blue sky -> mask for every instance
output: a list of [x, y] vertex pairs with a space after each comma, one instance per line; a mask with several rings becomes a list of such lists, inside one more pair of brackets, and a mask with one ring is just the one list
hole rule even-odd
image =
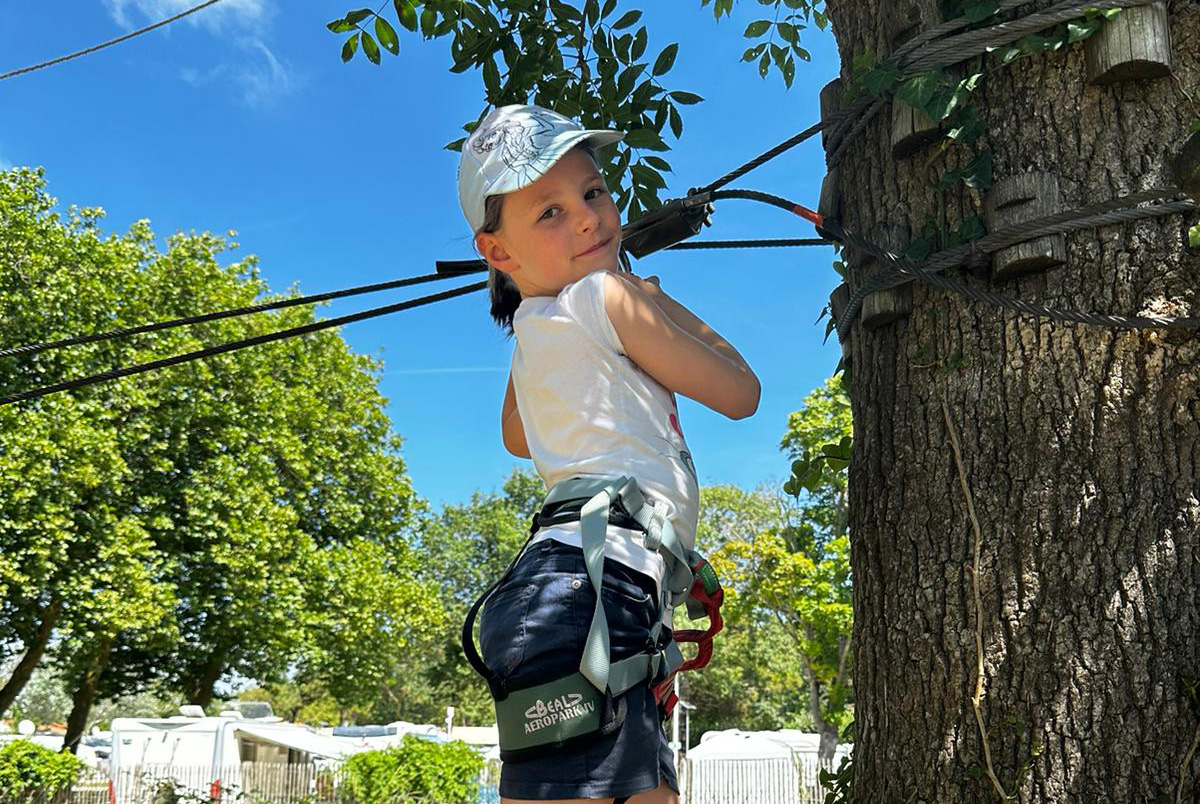
[[[0, 82], [0, 166], [44, 166], [51, 193], [64, 204], [103, 207], [107, 231], [120, 232], [144, 217], [161, 237], [179, 231], [238, 232], [236, 257], [258, 254], [262, 274], [273, 289], [313, 293], [432, 272], [434, 260], [472, 258], [469, 234], [457, 203], [454, 178], [457, 155], [442, 149], [483, 108], [482, 81], [473, 73], [451, 75], [448, 40], [425, 42], [407, 34], [398, 59], [384, 54], [383, 65], [339, 61], [340, 39], [324, 27], [354, 5], [353, 1], [228, 0], [179, 23], [88, 57]], [[663, 253], [634, 264], [636, 273], [660, 275], [663, 288], [703, 318], [740, 350], [762, 379], [763, 399], [756, 416], [736, 423], [683, 399], [680, 416], [703, 484], [782, 482], [788, 466], [777, 446], [790, 412], [833, 371], [839, 357], [836, 342], [822, 344], [824, 327], [814, 323], [836, 282], [830, 248]], [[509, 456], [500, 443], [499, 412], [512, 346], [487, 318], [484, 296], [478, 294], [346, 327], [341, 334], [357, 352], [380, 355], [387, 365], [380, 384], [417, 492], [436, 504], [466, 500], [474, 489], [496, 489], [514, 466], [531, 464]], [[838, 73], [833, 37], [813, 28], [803, 33], [813, 63], [799, 64], [794, 88], [787, 91], [777, 73], [763, 81], [752, 66], [739, 62], [745, 26], [761, 14], [758, 2], [741, 0], [732, 18], [717, 23], [698, 0], [622, 0], [620, 7], [645, 9], [652, 52], [679, 41], [680, 55], [665, 84], [705, 96], [705, 103], [685, 108], [683, 139], [666, 156], [676, 170], [668, 179], [671, 196], [710, 181], [818, 120], [818, 90]], [[93, 45], [196, 4], [196, 0], [81, 0], [35, 3], [0, 0], [0, 73]], [[733, 185], [769, 191], [815, 207], [824, 168], [817, 137]], [[812, 237], [810, 225], [764, 205], [732, 201], [721, 204], [703, 238]], [[448, 283], [337, 302], [321, 315], [339, 315], [452, 286]]]

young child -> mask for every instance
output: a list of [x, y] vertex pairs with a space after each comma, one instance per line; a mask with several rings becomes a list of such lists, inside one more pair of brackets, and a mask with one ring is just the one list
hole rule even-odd
[[[735, 420], [755, 413], [761, 388], [755, 375], [733, 347], [660, 288], [656, 278], [639, 279], [621, 267], [621, 218], [594, 159], [594, 149], [621, 140], [620, 132], [585, 130], [569, 119], [537, 106], [495, 108], [464, 143], [459, 170], [460, 202], [488, 268], [492, 316], [517, 339], [501, 416], [504, 446], [514, 455], [531, 459], [549, 489], [586, 479], [633, 478], [637, 489], [610, 506], [603, 544], [603, 578], [591, 579], [578, 505], [573, 519], [554, 515], [553, 491], [527, 545], [501, 581], [486, 594], [480, 624], [481, 667], [467, 623], [463, 646], [497, 699], [581, 671], [581, 657], [603, 638], [614, 662], [657, 651], [670, 640], [668, 604], [664, 600], [671, 556], [657, 546], [659, 531], [627, 515], [641, 500], [668, 523], [684, 549], [693, 546], [698, 509], [696, 472], [681, 429], [674, 394], [681, 393]], [[678, 783], [649, 677], [623, 691], [608, 687], [601, 703], [601, 727], [591, 734], [505, 755], [499, 791], [504, 800], [609, 800], [651, 804], [678, 802]], [[571, 718], [590, 707], [577, 694], [538, 698], [523, 712], [525, 731]]]

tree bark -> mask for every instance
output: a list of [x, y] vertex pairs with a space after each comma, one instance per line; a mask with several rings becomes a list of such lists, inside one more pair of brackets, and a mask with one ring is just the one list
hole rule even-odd
[[85, 730], [89, 713], [95, 700], [97, 688], [102, 674], [108, 662], [114, 640], [112, 634], [102, 638], [97, 644], [94, 652], [72, 697], [72, 709], [68, 718], [66, 731], [64, 735], [62, 751], [73, 754], [77, 752], [79, 742]]
[[0, 714], [6, 713], [30, 679], [35, 669], [41, 661], [62, 611], [62, 599], [58, 590], [54, 590], [49, 604], [43, 609], [38, 627], [33, 641], [26, 645], [26, 652], [8, 680], [0, 691]]
[[219, 648], [210, 655], [204, 668], [188, 693], [189, 703], [207, 708], [213, 700], [215, 683], [221, 676], [225, 668], [225, 651]]
[[[912, 316], [876, 330], [853, 329], [851, 347], [854, 452], [850, 476], [850, 526], [854, 580], [855, 795], [863, 803], [998, 801], [1001, 795], [986, 773], [988, 752], [1000, 787], [1024, 803], [1200, 801], [1200, 752], [1188, 754], [1200, 727], [1185, 681], [1200, 675], [1200, 339], [1195, 331], [1124, 331], [1029, 318], [917, 284]], [[1200, 7], [1173, 1], [1170, 16], [1175, 77], [1098, 87], [1087, 85], [1082, 44], [997, 67], [994, 58], [971, 101], [985, 121], [997, 179], [1030, 171], [1055, 173], [1067, 209], [1173, 183], [1168, 165], [1198, 112], [1176, 87], [1200, 87]], [[1200, 251], [1186, 246], [1192, 214], [1067, 234], [1067, 263], [1046, 273], [1001, 282], [960, 270], [954, 274], [980, 287], [1057, 306], [1114, 313], [1200, 315]], [[889, 144], [890, 114], [884, 112], [858, 136], [840, 170], [843, 224], [862, 233], [883, 222], [919, 229], [927, 215], [938, 215], [935, 185], [944, 171], [961, 166], [959, 148], [894, 160]], [[829, 0], [846, 81], [853, 57], [869, 49], [887, 54], [881, 0]], [[941, 409], [944, 399], [961, 442], [964, 473], [980, 524], [979, 572], [974, 574], [975, 537]], [[946, 223], [982, 213], [983, 198], [960, 187], [946, 194]], [[981, 607], [983, 741], [972, 705], [976, 685], [976, 583]]]

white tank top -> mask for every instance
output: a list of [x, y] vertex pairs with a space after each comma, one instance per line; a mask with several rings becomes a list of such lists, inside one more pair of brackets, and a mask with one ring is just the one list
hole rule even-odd
[[[663, 503], [682, 543], [689, 548], [694, 544], [699, 498], [696, 471], [682, 432], [674, 395], [629, 360], [605, 309], [605, 281], [621, 281], [601, 269], [568, 286], [555, 297], [524, 298], [513, 317], [516, 340], [512, 368], [514, 389], [531, 457], [547, 488], [575, 476], [634, 477], [644, 494]], [[661, 557], [642, 548], [641, 535], [610, 526], [605, 555], [662, 582], [666, 567]], [[540, 530], [534, 539], [551, 538], [576, 546], [580, 544], [578, 522]]]

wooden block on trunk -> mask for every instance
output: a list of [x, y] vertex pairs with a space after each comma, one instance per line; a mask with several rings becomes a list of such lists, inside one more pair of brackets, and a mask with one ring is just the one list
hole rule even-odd
[[[820, 114], [822, 122], [828, 123], [839, 110], [842, 102], [844, 90], [841, 79], [837, 78], [825, 85], [819, 94]], [[827, 127], [821, 130], [822, 146], [828, 150], [828, 138], [831, 130]]]
[[934, 0], [900, 0], [882, 5], [882, 9], [885, 32], [890, 48], [889, 52], [893, 52], [905, 43], [912, 39], [924, 30], [941, 23], [943, 18], [939, 4]]
[[1152, 3], [1147, 5], [1127, 8], [1111, 20], [1105, 22], [1097, 33], [1087, 40], [1085, 50], [1089, 81], [1096, 84], [1104, 84], [1135, 80], [1146, 80], [1166, 76], [1171, 73], [1171, 62], [1168, 12], [1165, 3]]
[[839, 168], [831, 168], [823, 181], [818, 204], [818, 211], [821, 216], [836, 221], [840, 218], [841, 204], [839, 178]]
[[892, 98], [892, 122], [891, 141], [893, 157], [903, 159], [916, 153], [929, 144], [940, 138], [940, 125], [922, 110], [913, 107], [898, 98]]
[[[909, 315], [913, 311], [911, 282], [897, 287], [869, 294], [864, 300], [861, 314], [862, 324], [865, 329], [874, 329]], [[908, 227], [891, 224], [879, 224], [872, 229], [868, 239], [890, 252], [899, 255], [908, 245], [910, 236]], [[850, 255], [850, 267], [861, 275], [862, 281], [866, 281], [882, 267], [880, 261], [865, 252], [853, 250]]]
[[[1057, 213], [1063, 210], [1057, 179], [1053, 174], [1039, 173], [1024, 173], [997, 181], [988, 193], [985, 202], [985, 213], [989, 233], [997, 231]], [[992, 277], [996, 280], [1004, 280], [1030, 273], [1046, 270], [1066, 262], [1066, 242], [1064, 234], [1053, 234], [1022, 242], [996, 252], [993, 256]]]
[[[897, 160], [911, 155], [940, 138], [940, 124], [931, 119], [928, 114], [893, 97], [892, 103], [891, 142], [893, 155]], [[921, 32], [942, 22], [942, 14], [938, 4], [929, 0], [903, 0], [890, 4], [885, 4], [884, 18], [885, 30], [892, 53]]]

